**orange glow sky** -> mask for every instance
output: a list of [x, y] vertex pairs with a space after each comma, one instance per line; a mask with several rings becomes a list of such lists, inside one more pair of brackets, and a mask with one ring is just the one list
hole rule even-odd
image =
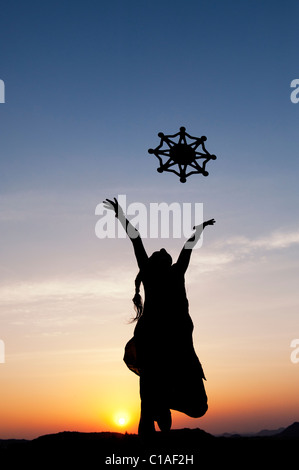
[[[299, 363], [291, 362], [291, 342], [299, 336], [298, 311], [299, 228], [298, 213], [298, 131], [299, 105], [290, 101], [290, 84], [297, 73], [298, 2], [266, 2], [189, 0], [190, 8], [175, 0], [143, 2], [135, 0], [103, 2], [53, 0], [49, 2], [7, 2], [1, 7], [0, 30], [1, 54], [0, 77], [5, 83], [6, 102], [0, 104], [1, 133], [0, 146], [0, 339], [5, 343], [5, 362], [0, 364], [0, 438], [28, 438], [61, 431], [137, 431], [139, 412], [139, 380], [123, 363], [123, 348], [134, 332], [130, 320], [134, 313], [132, 302], [137, 265], [128, 239], [98, 239], [95, 233], [96, 207], [105, 198], [126, 194], [128, 204], [139, 201], [147, 207], [152, 202], [203, 203], [204, 218], [216, 218], [215, 226], [207, 228], [201, 248], [194, 251], [185, 280], [194, 328], [194, 345], [205, 370], [209, 409], [204, 418], [194, 419], [173, 412], [173, 428], [199, 427], [210, 433], [257, 431], [263, 428], [278, 428], [299, 420]], [[184, 185], [172, 173], [157, 174], [157, 161], [146, 150], [158, 144], [157, 132], [175, 133], [183, 124], [192, 135], [208, 135], [207, 147], [218, 159], [210, 163], [208, 178], [193, 174]], [[164, 246], [176, 260], [185, 238], [144, 239], [148, 254]]]
[[[138, 378], [128, 370], [122, 360], [124, 343], [131, 337], [134, 325], [128, 323], [133, 312], [130, 297], [135, 270], [131, 247], [127, 240], [112, 240], [116, 247], [119, 243], [130, 266], [126, 273], [115, 267], [113, 287], [109, 290], [110, 272], [88, 279], [77, 277], [46, 282], [32, 281], [27, 284], [16, 283], [2, 289], [1, 296], [7, 317], [6, 363], [1, 365], [1, 414], [0, 437], [33, 437], [41, 434], [66, 430], [99, 431], [106, 430], [136, 432], [139, 414]], [[253, 431], [267, 427], [273, 428], [286, 425], [295, 420], [299, 413], [298, 396], [298, 365], [291, 362], [290, 339], [294, 338], [297, 322], [296, 286], [289, 283], [283, 286], [282, 272], [292, 268], [293, 261], [277, 264], [277, 257], [283, 258], [298, 248], [280, 247], [267, 253], [267, 259], [261, 263], [259, 251], [239, 255], [234, 245], [234, 261], [230, 260], [230, 244], [226, 242], [219, 248], [217, 241], [209, 242], [207, 234], [202, 247], [194, 252], [191, 265], [186, 279], [192, 317], [195, 325], [194, 343], [207, 377], [206, 387], [209, 398], [209, 409], [205, 417], [193, 420], [180, 413], [173, 413], [173, 427], [200, 427], [211, 433]], [[105, 241], [96, 239], [94, 248], [99, 244], [99, 252]], [[262, 280], [271, 274], [271, 287]], [[121, 416], [127, 421], [119, 427], [118, 420]], [[284, 302], [288, 304], [288, 311], [281, 310]], [[223, 258], [228, 260], [223, 267]]]

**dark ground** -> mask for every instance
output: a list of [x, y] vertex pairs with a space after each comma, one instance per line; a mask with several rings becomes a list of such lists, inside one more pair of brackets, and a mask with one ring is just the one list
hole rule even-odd
[[[68, 432], [42, 436], [31, 441], [21, 440], [6, 440], [0, 441], [0, 469], [15, 469], [27, 467], [31, 469], [78, 469], [145, 468], [171, 468], [179, 466], [179, 468], [214, 468], [225, 465], [231, 468], [241, 469], [245, 468], [268, 469], [274, 466], [284, 468], [296, 468], [299, 463], [299, 423], [295, 423], [277, 435], [264, 437], [244, 437], [240, 436], [224, 437], [215, 437], [199, 429], [189, 429], [173, 430], [166, 435], [158, 432], [153, 442], [142, 441], [136, 434], [106, 433], [90, 433]], [[132, 457], [139, 457], [138, 463], [135, 467]]]

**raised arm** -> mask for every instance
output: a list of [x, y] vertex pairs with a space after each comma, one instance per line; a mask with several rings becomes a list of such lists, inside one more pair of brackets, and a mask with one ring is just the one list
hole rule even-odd
[[195, 230], [195, 232], [186, 242], [182, 250], [181, 251], [176, 264], [185, 273], [187, 269], [189, 264], [192, 251], [199, 239], [204, 229], [207, 225], [214, 225], [215, 221], [214, 219], [211, 219], [201, 224], [194, 227], [193, 226], [193, 230]]
[[143, 245], [142, 240], [138, 231], [126, 218], [124, 213], [116, 198], [114, 198], [114, 201], [107, 199], [103, 202], [106, 209], [114, 210], [115, 214], [125, 230], [133, 245], [134, 251], [138, 266], [141, 269], [148, 258], [148, 256]]

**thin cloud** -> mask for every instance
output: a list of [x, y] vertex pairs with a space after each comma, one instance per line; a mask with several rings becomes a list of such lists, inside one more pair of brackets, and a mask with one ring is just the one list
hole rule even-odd
[[[119, 299], [128, 296], [128, 292], [132, 292], [132, 281], [136, 273], [128, 272], [117, 268], [114, 272], [106, 272], [90, 278], [80, 279], [59, 279], [16, 283], [0, 286], [0, 295], [1, 303], [27, 304], [49, 300], [70, 300], [110, 298]], [[266, 236], [253, 239], [242, 237], [234, 237], [223, 242], [214, 244], [208, 252], [198, 250], [193, 253], [192, 266], [201, 272], [211, 272], [220, 270], [235, 262], [264, 251], [284, 250], [299, 244], [299, 230], [289, 232], [276, 231]]]
[[104, 276], [97, 278], [68, 280], [62, 279], [14, 283], [7, 285], [0, 286], [0, 295], [1, 303], [13, 303], [15, 304], [20, 302], [31, 303], [49, 300], [62, 300], [102, 298], [103, 296], [113, 298], [119, 298], [127, 294], [128, 289], [132, 289], [131, 283], [124, 281], [125, 278], [121, 275], [118, 283], [118, 275], [116, 274], [114, 279]]
[[273, 232], [268, 235], [263, 237], [259, 237], [255, 239], [251, 239], [244, 237], [235, 237], [223, 243], [222, 246], [234, 247], [238, 252], [251, 252], [255, 250], [262, 250], [260, 249], [271, 250], [282, 249], [287, 248], [293, 245], [299, 244], [299, 230], [290, 232], [277, 231]]
[[266, 252], [278, 250], [284, 250], [299, 245], [299, 230], [286, 232], [280, 231], [275, 231], [265, 236], [252, 239], [242, 236], [234, 237], [223, 242], [214, 244], [210, 252], [204, 253], [200, 250], [194, 254], [194, 259], [195, 267], [203, 273], [221, 270], [221, 269], [234, 262], [242, 260], [247, 257], [256, 255], [260, 256], [262, 252]]

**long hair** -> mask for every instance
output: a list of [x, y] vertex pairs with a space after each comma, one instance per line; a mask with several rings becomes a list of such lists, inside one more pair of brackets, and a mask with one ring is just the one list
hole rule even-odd
[[142, 298], [140, 294], [140, 288], [142, 280], [141, 274], [140, 270], [135, 279], [135, 294], [132, 300], [134, 304], [134, 308], [136, 313], [135, 317], [132, 320], [132, 322], [136, 321], [142, 316], [143, 312], [143, 302]]
[[156, 275], [157, 269], [161, 272], [161, 268], [164, 268], [172, 265], [172, 257], [167, 253], [165, 249], [161, 249], [161, 250], [153, 253], [148, 260], [146, 268], [139, 271], [135, 279], [135, 294], [133, 299], [134, 307], [136, 315], [132, 320], [132, 322], [139, 320], [143, 313], [143, 302], [142, 298], [140, 294], [140, 289], [142, 278], [145, 273], [152, 275]]

